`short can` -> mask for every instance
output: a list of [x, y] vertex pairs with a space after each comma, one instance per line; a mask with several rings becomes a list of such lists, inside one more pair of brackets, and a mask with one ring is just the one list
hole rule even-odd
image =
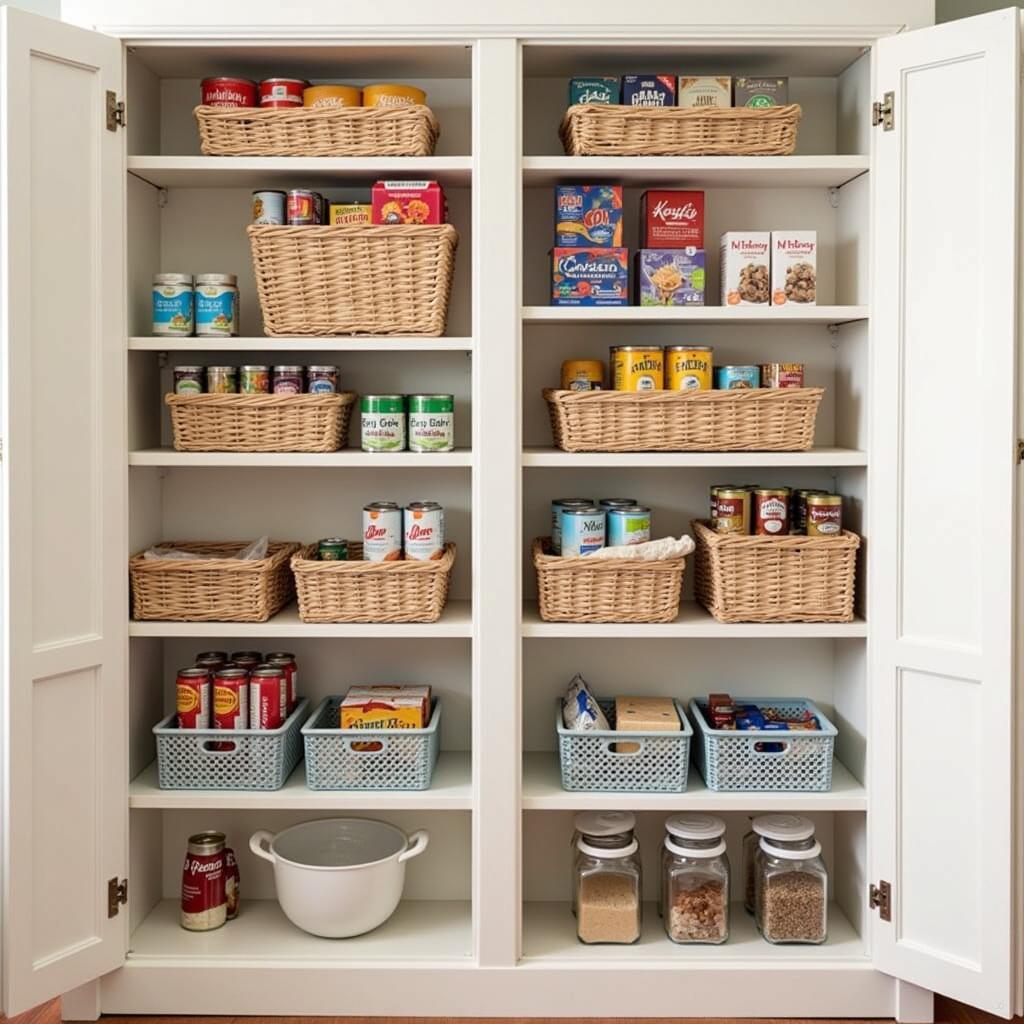
[[789, 497], [790, 493], [788, 488], [759, 488], [752, 493], [752, 522], [754, 534], [764, 536], [786, 536], [789, 531]]
[[270, 369], [268, 365], [254, 364], [241, 366], [239, 374], [239, 392], [245, 394], [265, 394], [270, 393]]
[[330, 394], [337, 393], [339, 377], [338, 367], [330, 365], [310, 365], [307, 369], [307, 389], [309, 394]]
[[603, 390], [606, 375], [605, 364], [599, 360], [587, 360], [579, 359], [562, 361], [561, 370], [561, 377], [560, 384], [562, 390], [581, 391]]
[[635, 505], [630, 507], [617, 507], [609, 508], [606, 513], [606, 534], [607, 546], [614, 547], [638, 544], [650, 541], [652, 520], [650, 507]]
[[256, 668], [250, 673], [249, 688], [249, 728], [256, 730], [271, 730], [279, 728], [283, 724], [282, 705], [282, 691], [285, 675], [283, 668], [264, 664]]
[[236, 274], [209, 273], [197, 275], [195, 287], [195, 330], [198, 337], [232, 337], [238, 335], [239, 312], [239, 297]]
[[452, 395], [432, 395], [418, 394], [407, 397], [408, 418], [408, 449], [413, 452], [448, 452], [454, 448], [454, 399]]
[[403, 513], [399, 505], [393, 502], [373, 502], [364, 506], [362, 522], [363, 526], [363, 559], [367, 561], [391, 561], [400, 560], [402, 556]]
[[257, 106], [258, 88], [255, 81], [234, 77], [222, 76], [205, 78], [201, 82], [201, 104], [207, 106], [230, 108], [243, 108]]
[[600, 508], [594, 505], [583, 507], [570, 507], [562, 508], [560, 514], [560, 554], [564, 557], [578, 557], [587, 555], [605, 546], [606, 534], [606, 511]]
[[194, 288], [192, 274], [161, 273], [154, 275], [152, 287], [152, 332], [155, 337], [188, 337], [194, 334]]
[[666, 346], [665, 353], [665, 390], [676, 391], [711, 390], [712, 383], [713, 349], [707, 346]]
[[206, 391], [211, 394], [224, 394], [237, 393], [239, 389], [239, 379], [237, 366], [207, 366], [206, 371]]
[[303, 106], [316, 108], [327, 107], [358, 107], [362, 105], [362, 90], [358, 87], [336, 84], [321, 84], [306, 87], [303, 92]]
[[840, 535], [842, 531], [842, 497], [834, 494], [811, 494], [806, 497], [806, 532], [808, 536], [829, 537], [835, 537]]
[[278, 190], [257, 190], [252, 193], [252, 223], [259, 225], [285, 225], [287, 221], [287, 192]]
[[617, 391], [644, 392], [664, 389], [664, 350], [658, 347], [638, 346], [615, 346], [610, 349], [611, 372], [613, 389]]
[[804, 384], [804, 363], [770, 363], [761, 365], [761, 386], [765, 388], [802, 388]]
[[417, 87], [405, 84], [384, 83], [365, 86], [362, 91], [362, 103], [364, 107], [393, 107], [422, 104], [426, 103], [426, 93]]
[[210, 728], [211, 683], [209, 671], [203, 667], [189, 667], [178, 670], [176, 682], [176, 707], [178, 728], [189, 730]]
[[248, 706], [248, 688], [249, 672], [243, 668], [223, 668], [213, 676], [213, 729], [236, 730], [246, 729], [249, 723]]
[[818, 489], [799, 489], [791, 492], [790, 499], [790, 534], [802, 535], [807, 533], [807, 498], [811, 495], [827, 494], [828, 492]]
[[266, 653], [265, 664], [282, 669], [284, 673], [281, 695], [282, 719], [286, 718], [298, 703], [298, 667], [296, 657], [293, 652], [280, 651]]
[[189, 836], [183, 868], [180, 907], [180, 924], [185, 930], [198, 931], [214, 930], [224, 925], [227, 919], [227, 903], [225, 857], [225, 834], [218, 832], [204, 832]]
[[725, 390], [748, 389], [756, 389], [760, 387], [760, 367], [751, 365], [728, 365], [714, 368], [715, 389]]
[[405, 450], [407, 439], [406, 425], [407, 421], [406, 404], [404, 395], [362, 395], [360, 402], [361, 424], [361, 449], [370, 452], [397, 452]]
[[719, 533], [749, 534], [751, 515], [751, 492], [744, 488], [727, 489], [719, 488], [716, 495], [715, 517], [713, 521], [713, 528]]
[[296, 395], [304, 393], [305, 369], [302, 365], [277, 365], [273, 367], [271, 382], [271, 389], [273, 394]]
[[[566, 508], [588, 508], [593, 506], [594, 502], [589, 498], [570, 498], [566, 499], [554, 499], [551, 503], [551, 540], [550, 545], [552, 554], [561, 555], [561, 511]], [[630, 500], [630, 504], [635, 503]]]
[[431, 501], [411, 502], [403, 511], [403, 539], [404, 557], [409, 560], [438, 560], [443, 556], [445, 541], [445, 524], [444, 509], [439, 503]]
[[609, 509], [619, 507], [635, 507], [638, 503], [635, 498], [619, 497], [601, 498], [597, 503], [598, 507]]
[[289, 107], [301, 107], [303, 103], [303, 93], [308, 84], [305, 80], [278, 77], [265, 79], [259, 83], [259, 107], [264, 108]]
[[293, 226], [308, 226], [317, 224], [316, 193], [308, 189], [292, 189], [287, 192], [286, 203], [286, 214], [287, 224]]
[[197, 365], [183, 365], [173, 367], [174, 392], [179, 395], [200, 394], [204, 391], [205, 367]]
[[348, 545], [346, 539], [334, 537], [319, 539], [317, 551], [317, 558], [322, 561], [348, 561]]

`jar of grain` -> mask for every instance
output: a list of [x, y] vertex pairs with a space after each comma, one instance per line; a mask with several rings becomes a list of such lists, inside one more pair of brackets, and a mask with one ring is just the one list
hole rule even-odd
[[[591, 845], [598, 845], [602, 839], [618, 836], [625, 836], [627, 841], [634, 839], [635, 815], [630, 811], [587, 811], [578, 813], [574, 819], [574, 829], [571, 845], [575, 855], [579, 839], [584, 836], [590, 836]], [[578, 857], [573, 856], [571, 885], [572, 893], [572, 902], [571, 906], [573, 915], [577, 915], [576, 894], [577, 863]]]
[[690, 814], [674, 816], [666, 824], [667, 835], [664, 841], [663, 915], [668, 936], [676, 943], [720, 944], [727, 941], [729, 933], [729, 868], [724, 837], [726, 826], [722, 820], [710, 815]]
[[641, 929], [641, 870], [637, 842], [631, 830], [605, 835], [592, 834], [580, 829], [577, 821], [578, 833], [574, 871], [574, 903], [576, 910], [578, 939], [585, 944], [631, 944], [639, 941]]
[[742, 865], [744, 888], [744, 906], [748, 913], [755, 914], [755, 874], [759, 869], [760, 839], [765, 836], [776, 845], [795, 849], [808, 847], [807, 840], [814, 841], [814, 824], [807, 818], [792, 814], [769, 814], [752, 818], [750, 831], [742, 839]]
[[760, 869], [756, 874], [756, 919], [759, 930], [767, 941], [777, 944], [822, 944], [827, 938], [827, 904], [828, 878], [819, 843], [812, 838], [804, 842], [805, 849], [787, 848], [765, 837], [760, 839]]

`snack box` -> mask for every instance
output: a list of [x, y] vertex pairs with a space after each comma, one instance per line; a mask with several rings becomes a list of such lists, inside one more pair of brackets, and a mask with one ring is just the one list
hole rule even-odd
[[[669, 698], [651, 697], [616, 697], [615, 702], [615, 731], [632, 732], [681, 732], [682, 728], [673, 700]], [[614, 752], [626, 754], [638, 752], [640, 744], [633, 742], [622, 742], [614, 744]]]
[[424, 224], [437, 225], [446, 222], [446, 204], [443, 189], [436, 181], [376, 181], [371, 190], [373, 224]]
[[641, 248], [661, 249], [676, 248], [704, 248], [704, 229], [705, 195], [703, 191], [672, 190], [649, 190], [642, 193], [640, 221]]
[[726, 232], [721, 238], [721, 305], [768, 304], [770, 292], [770, 232]]
[[628, 250], [623, 247], [585, 248], [559, 247], [552, 250], [552, 305], [567, 306], [628, 306]]
[[795, 304], [816, 305], [816, 272], [817, 254], [816, 231], [771, 231], [771, 288], [773, 305]]
[[685, 108], [730, 108], [732, 104], [732, 77], [683, 77], [678, 79], [678, 94], [677, 106]]
[[572, 77], [569, 83], [569, 105], [582, 104], [593, 104], [618, 105], [620, 101], [620, 83], [617, 77]]
[[366, 225], [373, 223], [372, 216], [372, 205], [363, 203], [330, 203], [328, 224], [333, 225], [343, 226]]
[[635, 302], [641, 306], [703, 306], [705, 293], [705, 250], [692, 248], [684, 249], [642, 249], [638, 251], [634, 260], [635, 276]]
[[758, 77], [740, 77], [735, 80], [733, 106], [740, 107], [762, 108], [786, 105], [788, 101], [788, 78]]
[[429, 723], [431, 692], [430, 686], [412, 685], [369, 685], [351, 687], [340, 704], [340, 729], [350, 729], [424, 728]]
[[626, 75], [622, 77], [621, 98], [622, 105], [637, 107], [670, 107], [676, 105], [676, 81], [673, 75]]
[[564, 248], [609, 247], [621, 246], [623, 237], [623, 190], [621, 185], [569, 185], [555, 187], [555, 246]]

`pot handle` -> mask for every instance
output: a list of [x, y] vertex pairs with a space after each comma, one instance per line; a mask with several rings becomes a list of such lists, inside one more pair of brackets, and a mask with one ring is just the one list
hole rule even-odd
[[274, 838], [274, 834], [266, 830], [261, 829], [255, 832], [251, 837], [249, 841], [249, 846], [251, 851], [258, 856], [274, 864], [274, 857], [269, 851], [270, 845]]
[[427, 847], [429, 840], [429, 832], [426, 830], [416, 830], [409, 838], [409, 846], [398, 856], [398, 863], [403, 863], [421, 854]]

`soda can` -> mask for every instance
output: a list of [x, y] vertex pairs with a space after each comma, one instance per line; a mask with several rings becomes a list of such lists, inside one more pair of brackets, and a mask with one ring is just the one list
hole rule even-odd
[[348, 549], [347, 540], [340, 538], [333, 537], [321, 539], [318, 543], [318, 547], [317, 556], [319, 560], [326, 561], [342, 561], [348, 559]]
[[272, 190], [261, 190], [252, 192], [252, 223], [267, 225], [285, 225], [287, 221], [287, 195], [284, 191]]
[[250, 674], [249, 687], [249, 700], [250, 728], [256, 730], [274, 730], [283, 725], [282, 706], [282, 692], [285, 676], [284, 670], [281, 666], [261, 665]]
[[287, 225], [297, 226], [316, 225], [316, 208], [315, 193], [308, 189], [292, 189], [287, 194]]
[[248, 728], [248, 671], [243, 668], [223, 668], [214, 675], [213, 684], [213, 729], [236, 730]]
[[624, 546], [648, 542], [651, 538], [651, 508], [634, 504], [628, 507], [618, 506], [607, 508], [606, 519], [607, 546]]
[[551, 553], [555, 555], [561, 555], [561, 513], [564, 508], [590, 508], [593, 504], [592, 499], [576, 498], [568, 499], [554, 499], [551, 503]]
[[265, 664], [282, 668], [286, 674], [282, 690], [284, 697], [282, 706], [283, 710], [283, 717], [287, 717], [297, 704], [298, 698], [298, 679], [297, 662], [294, 654], [290, 652], [273, 652], [266, 655]]
[[250, 672], [264, 661], [262, 654], [258, 652], [252, 652], [240, 651], [231, 655], [231, 664], [235, 667], [243, 669]]
[[398, 504], [393, 502], [372, 502], [363, 508], [363, 559], [367, 561], [387, 561], [400, 560], [402, 556], [402, 532], [403, 514]]
[[443, 507], [435, 501], [411, 502], [403, 511], [403, 539], [404, 557], [409, 560], [438, 560], [443, 556], [445, 539]]
[[191, 667], [178, 670], [176, 682], [176, 704], [178, 729], [210, 729], [210, 706], [211, 688], [209, 671], [202, 667]]
[[229, 660], [227, 651], [207, 651], [196, 654], [196, 665], [199, 665], [201, 661], [205, 662], [209, 661], [218, 660], [221, 664], [225, 663]]

